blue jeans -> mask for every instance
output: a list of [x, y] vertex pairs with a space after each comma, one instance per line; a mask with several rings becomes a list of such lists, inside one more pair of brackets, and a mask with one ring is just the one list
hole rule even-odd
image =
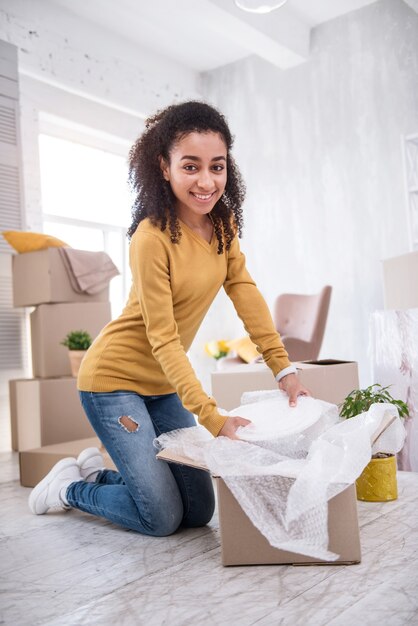
[[181, 524], [188, 527], [199, 527], [209, 522], [214, 512], [214, 493], [210, 475], [205, 471], [157, 460], [153, 441], [155, 437], [172, 430], [196, 425], [193, 415], [183, 407], [177, 395], [143, 396], [127, 390], [101, 393], [80, 392], [81, 402], [91, 424], [117, 467], [118, 472], [106, 469], [100, 472], [94, 483], [82, 481], [71, 484], [65, 494], [71, 506], [86, 512], [103, 517], [121, 526], [152, 536], [165, 536], [174, 533]]

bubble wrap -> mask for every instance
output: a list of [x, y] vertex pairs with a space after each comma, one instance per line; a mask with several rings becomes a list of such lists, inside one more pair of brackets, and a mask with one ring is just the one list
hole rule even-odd
[[400, 470], [418, 471], [418, 308], [406, 310], [387, 310], [375, 311], [370, 317], [370, 353], [373, 369], [373, 380], [384, 386], [390, 386], [389, 391], [394, 398], [401, 399], [407, 403], [409, 411], [409, 418], [405, 420], [406, 442], [398, 457], [398, 466]]
[[[280, 429], [273, 426], [270, 437], [265, 424], [272, 424], [271, 415], [288, 423], [289, 416], [295, 416], [294, 409], [288, 406], [288, 398], [281, 392], [259, 392], [252, 395], [244, 393], [243, 404], [231, 413], [252, 418], [252, 441], [234, 440], [224, 437], [213, 438], [203, 427], [183, 429], [161, 435], [155, 442], [159, 449], [168, 448], [174, 453], [188, 457], [208, 468], [213, 475], [221, 477], [253, 524], [268, 540], [273, 547], [328, 561], [335, 560], [340, 556], [328, 551], [328, 501], [355, 481], [369, 461], [372, 454], [382, 451], [395, 453], [401, 449], [406, 434], [395, 406], [388, 404], [374, 404], [367, 412], [347, 420], [339, 421], [337, 407], [311, 398], [298, 398], [300, 422], [311, 423], [303, 432], [295, 423], [294, 434], [290, 436], [286, 425], [286, 436], [280, 437]], [[371, 450], [371, 438], [387, 415], [398, 417], [382, 435]], [[305, 418], [304, 411], [315, 412], [315, 421]], [[238, 430], [237, 434], [243, 436], [246, 427]]]

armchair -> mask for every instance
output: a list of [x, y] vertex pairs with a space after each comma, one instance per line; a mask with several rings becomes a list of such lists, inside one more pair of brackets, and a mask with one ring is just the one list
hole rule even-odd
[[276, 329], [280, 334], [291, 361], [314, 360], [318, 358], [325, 330], [329, 309], [332, 287], [326, 285], [318, 294], [312, 295], [290, 294], [281, 294], [276, 298], [273, 316]]

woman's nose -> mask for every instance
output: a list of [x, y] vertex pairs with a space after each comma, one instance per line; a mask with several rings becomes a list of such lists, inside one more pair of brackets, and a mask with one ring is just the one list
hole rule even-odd
[[200, 188], [205, 189], [209, 189], [209, 190], [213, 188], [213, 183], [211, 173], [207, 171], [202, 170], [199, 174], [198, 185]]

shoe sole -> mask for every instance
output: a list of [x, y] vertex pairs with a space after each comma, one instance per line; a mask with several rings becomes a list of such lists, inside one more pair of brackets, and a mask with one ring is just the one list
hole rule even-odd
[[30, 495], [28, 500], [28, 504], [30, 509], [32, 513], [38, 515], [46, 513], [46, 511], [36, 511], [36, 504], [38, 499], [48, 488], [50, 484], [59, 473], [64, 469], [68, 467], [76, 465], [76, 459], [70, 458], [66, 458], [59, 461], [41, 481], [35, 486]]

